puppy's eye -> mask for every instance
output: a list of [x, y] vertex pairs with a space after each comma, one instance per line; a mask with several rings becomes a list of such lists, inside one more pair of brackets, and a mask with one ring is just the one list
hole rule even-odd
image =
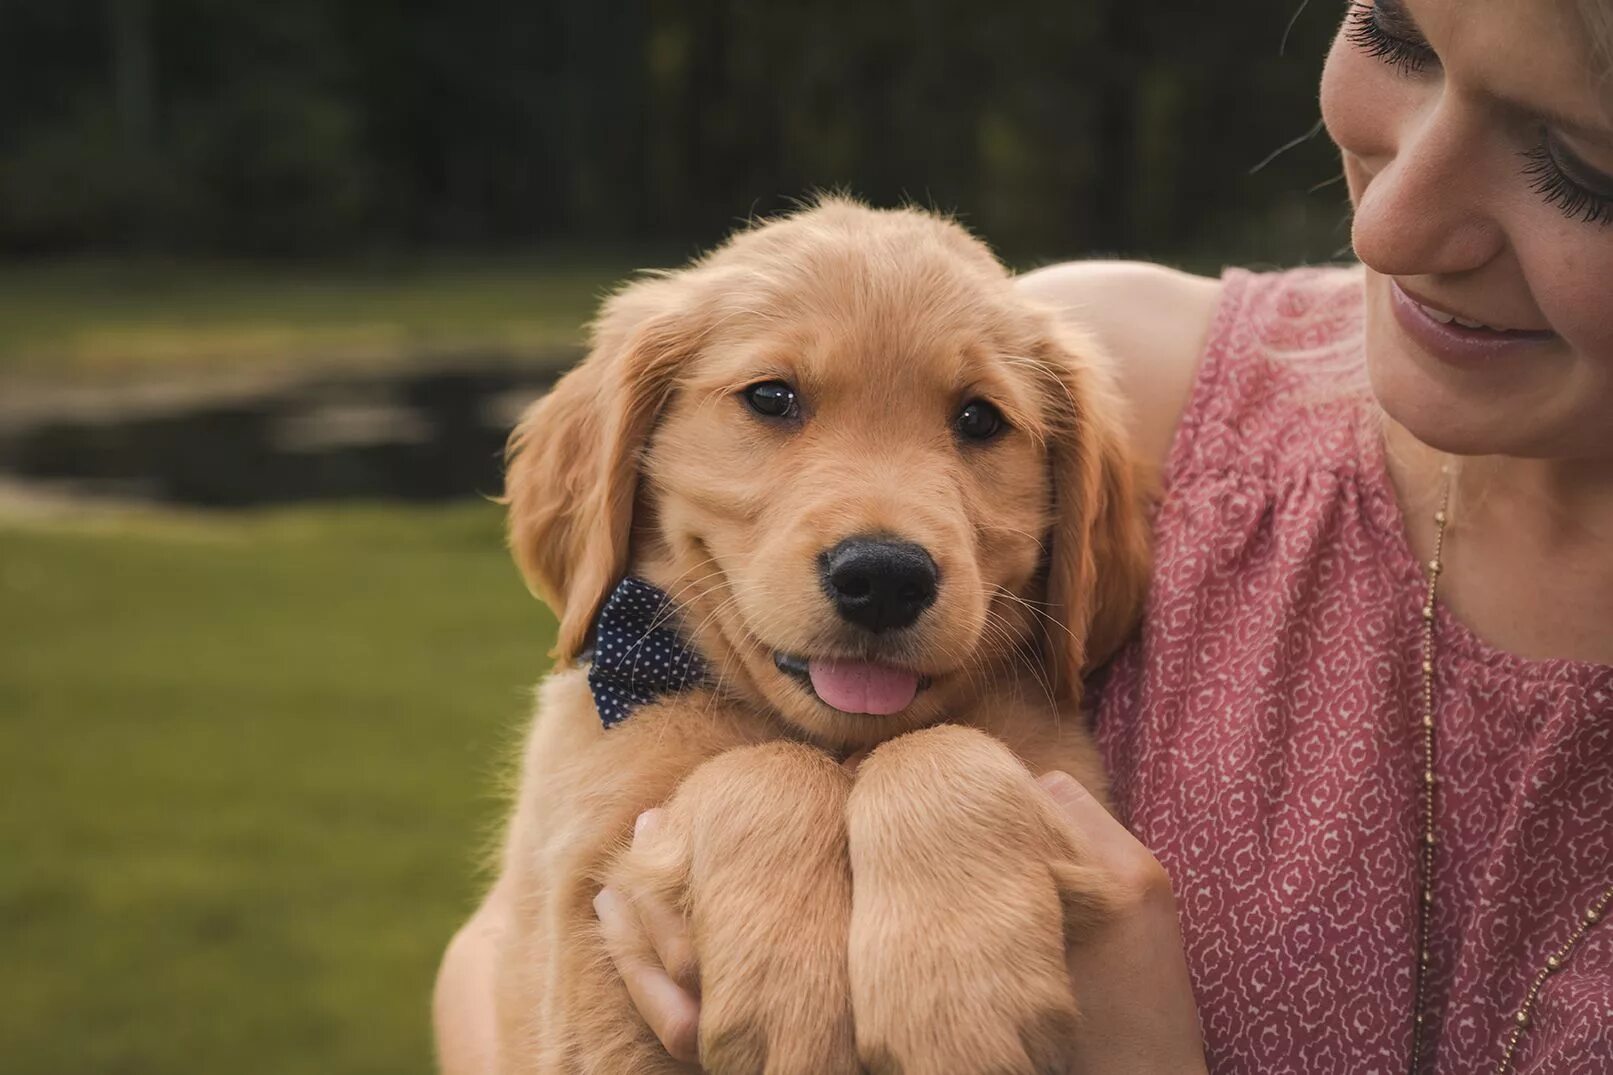
[[753, 385], [743, 390], [742, 394], [747, 405], [758, 415], [771, 418], [794, 418], [799, 416], [800, 410], [797, 396], [793, 388], [783, 381], [769, 381]]
[[1004, 428], [1005, 423], [1000, 412], [989, 402], [977, 399], [966, 403], [955, 420], [954, 426], [959, 435], [969, 440], [984, 441], [993, 438]]

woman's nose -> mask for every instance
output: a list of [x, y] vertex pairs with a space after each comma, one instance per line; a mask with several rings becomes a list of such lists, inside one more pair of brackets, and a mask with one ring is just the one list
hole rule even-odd
[[1377, 272], [1397, 276], [1456, 274], [1481, 268], [1505, 248], [1504, 234], [1496, 216], [1498, 197], [1492, 176], [1474, 162], [1482, 157], [1475, 149], [1486, 133], [1462, 114], [1461, 107], [1447, 96], [1430, 111], [1408, 118], [1392, 155], [1356, 158], [1364, 179], [1353, 218], [1352, 241], [1357, 258]]

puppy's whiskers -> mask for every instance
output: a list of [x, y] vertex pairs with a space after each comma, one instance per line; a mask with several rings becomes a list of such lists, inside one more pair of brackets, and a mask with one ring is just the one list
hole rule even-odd
[[[736, 646], [724, 637], [724, 648], [717, 663], [717, 675], [708, 698], [705, 711], [708, 715], [717, 698], [722, 697], [729, 679], [730, 665], [736, 655]], [[721, 598], [702, 618], [691, 631], [692, 636], [698, 638], [717, 617], [739, 603], [740, 595], [730, 591]], [[729, 584], [725, 576], [722, 581], [708, 589], [702, 596], [702, 601], [718, 590], [726, 589]]]
[[[669, 595], [669, 599], [662, 611], [657, 614], [646, 627], [643, 634], [623, 652], [622, 660], [636, 659], [638, 649], [647, 641], [654, 632], [680, 614], [682, 606], [682, 598], [691, 588], [706, 580], [721, 574], [721, 570], [709, 574], [700, 579], [685, 584], [675, 593]], [[712, 561], [709, 559], [701, 564], [693, 565], [691, 571]]]
[[[708, 588], [695, 595], [692, 599], [685, 600], [690, 591], [711, 579], [723, 576], [724, 572], [720, 568], [697, 579], [686, 581], [674, 591], [669, 591], [668, 616], [682, 613], [685, 608], [704, 600], [714, 587]], [[690, 570], [712, 562], [714, 558], [710, 558]], [[662, 620], [651, 626], [658, 626]]]
[[[1008, 659], [1008, 668], [1022, 666], [1036, 683], [1050, 710], [1058, 713], [1057, 692], [1053, 691], [1053, 684], [1039, 659], [1029, 651], [1029, 644], [1032, 640], [1021, 625], [1016, 625], [1006, 618], [992, 605], [987, 605], [986, 610], [987, 619], [1003, 637]], [[1004, 597], [1014, 597], [1007, 590], [998, 587], [997, 592]]]
[[998, 592], [1004, 597], [1018, 604], [1042, 619], [1045, 625], [1056, 627], [1067, 635], [1071, 641], [1078, 641], [1078, 636], [1064, 623], [1056, 617], [1041, 609], [1036, 607], [1036, 603], [1026, 599], [1007, 590], [999, 587]]
[[978, 696], [983, 695], [990, 682], [982, 684], [975, 677], [977, 659], [979, 655], [979, 646], [967, 653], [958, 654], [952, 646], [943, 643], [940, 647], [943, 657], [958, 671], [964, 675], [968, 683], [971, 694]]
[[990, 533], [1008, 533], [1024, 537], [1034, 545], [1038, 551], [1045, 551], [1046, 545], [1044, 537], [1036, 535], [1024, 530], [998, 523], [986, 523], [981, 526], [982, 531]]
[[999, 624], [1003, 630], [1011, 635], [1013, 642], [1008, 648], [1010, 656], [1014, 662], [1022, 665], [1031, 675], [1039, 687], [1050, 709], [1057, 714], [1056, 694], [1042, 662], [1027, 651], [1027, 646], [1034, 640], [1021, 630], [1014, 630], [996, 609], [996, 598], [1004, 598], [1043, 618], [1046, 622], [1056, 624], [1068, 632], [1068, 628], [1053, 617], [1035, 608], [1026, 600], [999, 586], [988, 598], [987, 609], [988, 622]]

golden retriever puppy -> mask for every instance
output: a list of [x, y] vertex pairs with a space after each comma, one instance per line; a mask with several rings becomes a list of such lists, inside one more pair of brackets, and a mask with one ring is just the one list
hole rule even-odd
[[[711, 1073], [968, 1075], [1060, 1071], [1076, 1017], [1064, 958], [1067, 930], [1102, 900], [1032, 773], [1060, 767], [1101, 793], [1102, 776], [1079, 709], [1082, 670], [1116, 646], [1137, 616], [1146, 578], [1145, 524], [1108, 377], [1091, 344], [1017, 296], [1002, 265], [960, 226], [919, 210], [877, 211], [837, 198], [741, 233], [688, 268], [635, 282], [608, 300], [594, 327], [592, 353], [524, 416], [511, 439], [507, 494], [512, 551], [532, 585], [559, 615], [558, 668], [542, 685], [503, 863], [520, 911], [502, 950], [497, 999], [506, 1072], [627, 1074], [682, 1071], [644, 1027], [605, 953], [590, 902], [612, 879], [662, 894], [688, 915], [694, 952], [659, 954], [701, 994], [700, 1064]], [[666, 805], [653, 839], [628, 847], [636, 814]], [[873, 748], [854, 776], [836, 762], [850, 751]]]

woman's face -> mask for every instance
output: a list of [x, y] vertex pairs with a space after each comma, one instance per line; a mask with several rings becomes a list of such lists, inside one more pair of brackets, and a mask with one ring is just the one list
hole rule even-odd
[[[1354, 211], [1353, 248], [1367, 268], [1366, 348], [1373, 390], [1387, 413], [1426, 444], [1453, 453], [1613, 461], [1613, 119], [1592, 67], [1591, 48], [1567, 0], [1379, 0], [1351, 6], [1328, 58], [1321, 93], [1323, 118], [1342, 155]], [[1451, 316], [1488, 327], [1467, 328]]]

